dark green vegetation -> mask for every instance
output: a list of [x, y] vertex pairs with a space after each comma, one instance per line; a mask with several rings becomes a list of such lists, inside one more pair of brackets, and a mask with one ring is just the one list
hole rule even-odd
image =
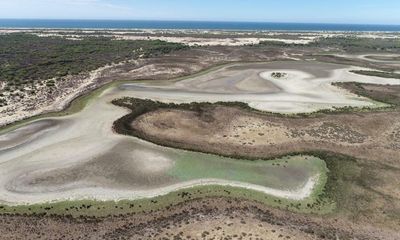
[[387, 78], [395, 78], [400, 79], [400, 74], [392, 72], [373, 71], [363, 70], [354, 70], [350, 72], [352, 72], [358, 74], [370, 76], [373, 76]]
[[389, 39], [369, 38], [353, 37], [349, 36], [343, 37], [338, 36], [336, 37], [326, 37], [320, 38], [316, 41], [306, 44], [302, 45], [298, 44], [290, 44], [282, 42], [276, 41], [264, 41], [260, 42], [261, 45], [270, 46], [282, 47], [301, 48], [308, 48], [315, 47], [313, 48], [333, 49], [348, 52], [377, 52], [375, 51], [384, 52], [396, 52], [400, 51], [400, 39]]
[[[111, 63], [115, 63], [130, 59], [155, 56], [173, 51], [188, 48], [185, 45], [155, 40], [156, 41], [144, 41], [114, 40], [110, 38], [104, 38], [88, 37], [78, 41], [59, 37], [40, 37], [35, 35], [25, 34], [0, 35], [0, 81], [5, 81], [9, 87], [18, 87], [26, 84], [33, 83], [38, 80], [45, 80], [55, 78], [61, 78], [68, 75], [75, 75], [93, 70]], [[55, 84], [54, 80], [44, 83], [49, 86], [53, 86]]]

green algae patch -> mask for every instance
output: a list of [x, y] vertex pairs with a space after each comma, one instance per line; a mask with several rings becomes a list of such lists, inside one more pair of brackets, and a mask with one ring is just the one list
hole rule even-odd
[[[327, 198], [323, 197], [324, 187], [327, 181], [327, 169], [324, 161], [318, 158], [309, 156], [295, 156], [293, 157], [286, 157], [269, 161], [255, 161], [255, 167], [258, 164], [268, 164], [274, 167], [281, 167], [285, 164], [303, 165], [302, 160], [310, 162], [307, 167], [312, 171], [321, 170], [318, 180], [314, 186], [312, 194], [307, 198], [300, 200], [294, 200], [272, 196], [259, 191], [244, 188], [228, 186], [212, 185], [197, 186], [183, 189], [152, 198], [131, 200], [109, 201], [99, 201], [90, 199], [75, 201], [65, 201], [46, 203], [41, 204], [12, 206], [8, 205], [0, 205], [0, 214], [16, 214], [39, 215], [66, 215], [74, 217], [88, 216], [93, 217], [103, 217], [113, 215], [143, 213], [151, 211], [163, 210], [172, 206], [190, 201], [196, 199], [219, 197], [223, 197], [253, 201], [264, 204], [268, 206], [295, 212], [315, 214], [328, 214], [333, 212], [336, 207], [336, 203]], [[196, 177], [196, 165], [184, 175], [178, 172], [188, 167], [185, 162], [174, 171], [177, 177], [189, 179]], [[241, 173], [234, 178], [241, 179], [249, 181], [253, 181], [253, 177], [246, 173]], [[206, 174], [213, 176], [221, 176], [221, 170], [217, 167], [212, 171]], [[242, 163], [238, 162], [237, 168], [242, 167]], [[182, 158], [187, 159], [184, 153]], [[192, 174], [192, 178], [188, 176]], [[283, 164], [279, 166], [277, 164]]]
[[254, 184], [267, 187], [284, 190], [295, 190], [305, 184], [309, 178], [318, 175], [326, 175], [327, 169], [322, 159], [310, 156], [297, 156], [280, 158], [268, 161], [262, 160], [257, 160], [251, 161], [247, 160], [227, 158], [208, 154], [202, 154], [190, 152], [179, 153], [173, 168], [169, 172], [170, 175], [175, 177], [182, 181], [188, 181], [198, 179], [219, 179]]

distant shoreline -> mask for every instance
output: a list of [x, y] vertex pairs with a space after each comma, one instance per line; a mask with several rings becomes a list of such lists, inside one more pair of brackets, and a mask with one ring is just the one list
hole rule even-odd
[[321, 23], [286, 23], [252, 22], [221, 22], [199, 21], [154, 21], [132, 20], [61, 20], [39, 19], [0, 19], [0, 29], [73, 29], [96, 30], [142, 30], [146, 29], [153, 30], [197, 30], [244, 31], [271, 31], [326, 32], [400, 32], [400, 25], [359, 24], [343, 24]]
[[214, 32], [258, 32], [256, 31], [263, 32], [267, 32], [286, 33], [284, 32], [293, 33], [349, 33], [353, 32], [360, 33], [396, 33], [400, 34], [400, 30], [396, 31], [355, 31], [347, 30], [349, 31], [319, 30], [253, 30], [231, 29], [186, 29], [170, 28], [172, 29], [166, 28], [162, 29], [154, 28], [57, 28], [47, 27], [49, 28], [41, 27], [4, 27], [0, 26], [0, 30], [19, 30], [23, 31], [36, 30], [34, 31], [41, 30], [46, 31], [50, 30], [67, 31], [123, 31], [183, 31], [181, 32], [188, 31], [196, 31], [201, 32], [205, 31]]

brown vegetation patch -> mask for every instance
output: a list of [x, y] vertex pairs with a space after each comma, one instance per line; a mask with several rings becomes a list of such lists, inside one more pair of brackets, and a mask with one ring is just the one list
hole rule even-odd
[[171, 206], [164, 210], [145, 212], [133, 215], [123, 215], [100, 218], [81, 217], [76, 219], [66, 216], [38, 216], [4, 215], [0, 218], [0, 236], [5, 239], [14, 238], [31, 239], [35, 238], [58, 239], [197, 239], [275, 239], [392, 239], [399, 237], [397, 233], [389, 231], [385, 232], [368, 225], [355, 229], [352, 223], [332, 218], [310, 217], [269, 208], [264, 205], [244, 200], [222, 198], [193, 199], [176, 206]]
[[399, 157], [399, 148], [392, 144], [397, 130], [392, 128], [400, 117], [400, 113], [395, 111], [388, 112], [332, 114], [326, 114], [316, 117], [309, 117], [287, 118], [245, 111], [239, 107], [231, 107], [219, 105], [201, 107], [201, 112], [179, 109], [159, 109], [139, 116], [129, 125], [138, 135], [158, 144], [187, 149], [204, 152], [209, 152], [229, 156], [236, 156], [258, 158], [270, 157], [288, 154], [294, 152], [321, 150], [336, 152], [364, 159], [380, 159], [388, 164], [396, 164]]

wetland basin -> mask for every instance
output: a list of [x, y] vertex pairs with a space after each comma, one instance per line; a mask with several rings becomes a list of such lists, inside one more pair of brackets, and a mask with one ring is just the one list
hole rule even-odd
[[[330, 109], [344, 107], [381, 107], [385, 105], [370, 100], [350, 93], [331, 84], [335, 82], [354, 82], [378, 84], [400, 85], [400, 79], [384, 78], [360, 75], [350, 72], [354, 70], [360, 70], [364, 68], [309, 61], [286, 61], [284, 62], [258, 63], [236, 64], [226, 66], [206, 74], [185, 79], [169, 84], [133, 83], [122, 84], [119, 89], [134, 91], [136, 98], [148, 98], [163, 102], [183, 103], [198, 102], [216, 102], [220, 101], [231, 102], [243, 102], [258, 110], [285, 114], [308, 113], [324, 109]], [[282, 78], [275, 78], [271, 75], [277, 72], [287, 74]]]
[[[197, 101], [241, 101], [261, 110], [290, 113], [297, 112], [308, 112], [336, 106], [376, 106], [374, 101], [351, 94], [329, 84], [338, 81], [351, 81], [386, 84], [400, 84], [400, 80], [357, 75], [349, 72], [352, 68], [337, 65], [312, 62], [274, 62], [259, 64], [238, 64], [226, 66], [218, 70], [199, 76], [173, 82], [138, 84], [125, 84], [107, 89], [101, 94], [92, 98], [83, 110], [72, 115], [62, 117], [44, 118], [25, 124], [20, 128], [1, 134], [0, 157], [0, 202], [12, 205], [40, 203], [55, 201], [88, 199], [103, 200], [114, 200], [146, 198], [161, 195], [184, 188], [203, 185], [226, 185], [254, 190], [277, 197], [295, 200], [301, 200], [313, 196], [313, 191], [322, 188], [326, 179], [326, 167], [323, 160], [309, 156], [297, 156], [269, 161], [250, 161], [233, 159], [163, 147], [135, 138], [116, 134], [112, 129], [113, 122], [128, 113], [127, 109], [120, 108], [111, 104], [112, 100], [125, 97], [147, 98], [161, 101], [178, 103]], [[270, 78], [271, 72], [284, 72], [289, 74], [283, 79]]]

